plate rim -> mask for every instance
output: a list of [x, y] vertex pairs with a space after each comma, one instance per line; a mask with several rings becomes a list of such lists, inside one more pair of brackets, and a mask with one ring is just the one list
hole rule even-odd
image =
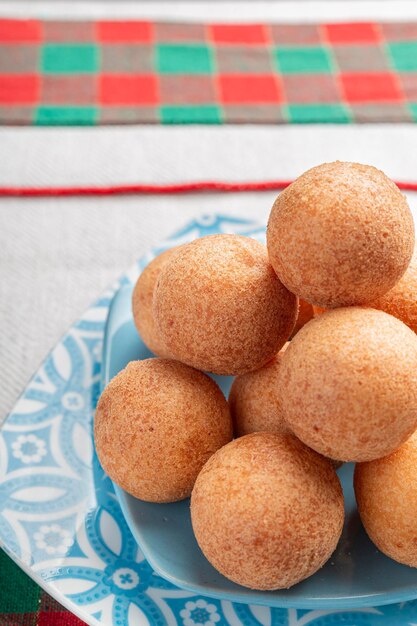
[[[124, 512], [129, 509], [125, 498], [126, 492], [115, 483], [113, 481], [116, 496], [130, 530], [146, 559], [152, 567], [159, 575], [178, 587], [191, 592], [197, 595], [202, 595], [216, 599], [245, 605], [249, 604], [279, 609], [289, 609], [310, 610], [317, 609], [317, 600], [291, 603], [291, 599], [284, 600], [279, 603], [268, 603], [262, 602], [251, 596], [244, 597], [246, 592], [244, 587], [237, 592], [238, 596], [232, 599], [229, 594], [221, 592], [211, 592], [184, 582], [168, 573], [155, 562], [152, 557], [152, 553], [147, 550], [137, 538], [136, 526], [130, 524], [129, 520], [131, 516]], [[341, 599], [335, 602], [328, 598], [320, 599], [320, 609], [325, 610], [345, 610], [367, 608], [394, 605], [403, 602], [413, 601], [417, 599], [417, 588], [410, 598], [406, 593], [395, 596], [394, 600], [388, 599], [375, 602], [378, 595], [370, 595], [360, 596], [365, 599], [359, 600], [359, 596], [353, 596], [353, 600], [349, 600], [349, 606], [343, 605], [343, 600]], [[379, 594], [383, 597], [387, 594]], [[271, 591], [271, 593], [276, 593], [276, 591]]]

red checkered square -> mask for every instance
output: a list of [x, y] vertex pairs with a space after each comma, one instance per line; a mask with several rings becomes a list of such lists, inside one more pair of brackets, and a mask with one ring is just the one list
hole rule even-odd
[[100, 78], [99, 90], [100, 104], [115, 104], [120, 105], [139, 104], [143, 105], [148, 104], [158, 104], [157, 76], [153, 75], [102, 75]]
[[3, 104], [17, 105], [28, 104], [36, 104], [39, 97], [39, 77], [34, 74], [28, 74], [12, 75], [0, 74], [0, 103]]
[[72, 614], [68, 611], [66, 611], [61, 607], [61, 612], [51, 612], [46, 613], [40, 612], [38, 618], [37, 623], [36, 621], [37, 626], [86, 626], [85, 622], [81, 621], [79, 618]]
[[278, 103], [282, 102], [282, 89], [276, 77], [272, 75], [260, 75], [223, 75], [219, 76], [219, 81], [221, 100], [224, 104], [238, 104], [243, 103], [247, 104], [264, 103]]
[[97, 21], [97, 33], [98, 41], [106, 43], [148, 43], [152, 41], [153, 37], [153, 26], [150, 22], [142, 21], [135, 21]]
[[84, 622], [70, 612], [65, 610], [58, 602], [43, 592], [41, 598], [39, 613], [38, 617], [36, 621], [36, 626], [86, 626]]
[[212, 39], [215, 43], [228, 44], [263, 44], [267, 43], [267, 32], [265, 26], [260, 24], [214, 24], [209, 26], [209, 30]]
[[0, 39], [1, 43], [33, 43], [40, 42], [42, 38], [41, 29], [41, 23], [36, 20], [16, 20], [0, 19]]
[[[337, 45], [338, 44], [342, 44], [375, 43], [379, 42], [381, 38], [377, 25], [373, 23], [336, 23], [332, 24], [326, 24], [322, 26], [330, 43]], [[366, 61], [364, 58], [364, 62], [366, 65]]]
[[380, 73], [344, 73], [340, 75], [341, 82], [345, 97], [349, 103], [396, 102], [402, 101], [404, 98], [396, 76], [388, 72], [382, 72]]

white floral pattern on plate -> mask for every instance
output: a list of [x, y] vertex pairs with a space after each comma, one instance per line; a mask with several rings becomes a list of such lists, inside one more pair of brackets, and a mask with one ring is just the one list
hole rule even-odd
[[200, 597], [175, 587], [155, 574], [140, 552], [123, 518], [112, 487], [97, 461], [92, 438], [92, 421], [99, 392], [102, 342], [106, 317], [112, 297], [119, 286], [134, 281], [141, 269], [164, 249], [214, 232], [235, 232], [263, 239], [264, 228], [248, 221], [210, 215], [195, 221], [147, 255], [110, 290], [101, 297], [70, 329], [46, 359], [15, 406], [0, 434], [0, 541], [5, 550], [54, 597], [89, 624], [112, 626], [304, 626], [311, 623], [315, 626], [367, 626], [411, 625], [417, 623], [417, 601], [390, 606], [352, 611], [299, 611], [238, 604]]
[[186, 602], [184, 609], [180, 611], [180, 617], [183, 618], [183, 622], [184, 626], [212, 626], [221, 620], [221, 618], [214, 604], [208, 602], [202, 599], [198, 599], [196, 602], [192, 601]]
[[21, 460], [23, 464], [36, 463], [40, 463], [42, 459], [47, 453], [44, 439], [40, 439], [33, 434], [28, 435], [20, 435], [12, 444], [12, 453], [14, 457]]

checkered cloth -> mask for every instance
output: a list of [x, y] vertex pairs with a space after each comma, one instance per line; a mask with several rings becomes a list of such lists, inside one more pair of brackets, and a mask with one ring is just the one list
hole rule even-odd
[[80, 620], [65, 609], [45, 593], [9, 559], [0, 548], [0, 626], [85, 626], [85, 623]]
[[155, 23], [139, 21], [117, 22], [113, 21], [75, 22], [0, 20], [0, 124], [37, 124], [204, 123], [217, 123], [412, 122], [417, 120], [417, 23], [263, 24], [205, 24]]

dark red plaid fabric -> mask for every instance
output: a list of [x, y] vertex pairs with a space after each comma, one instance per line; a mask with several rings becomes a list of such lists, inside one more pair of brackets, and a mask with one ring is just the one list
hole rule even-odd
[[29, 20], [0, 20], [0, 124], [31, 124], [194, 123], [217, 124], [221, 123], [412, 122], [417, 121], [417, 23], [263, 24], [189, 24], [134, 21], [65, 22]]

